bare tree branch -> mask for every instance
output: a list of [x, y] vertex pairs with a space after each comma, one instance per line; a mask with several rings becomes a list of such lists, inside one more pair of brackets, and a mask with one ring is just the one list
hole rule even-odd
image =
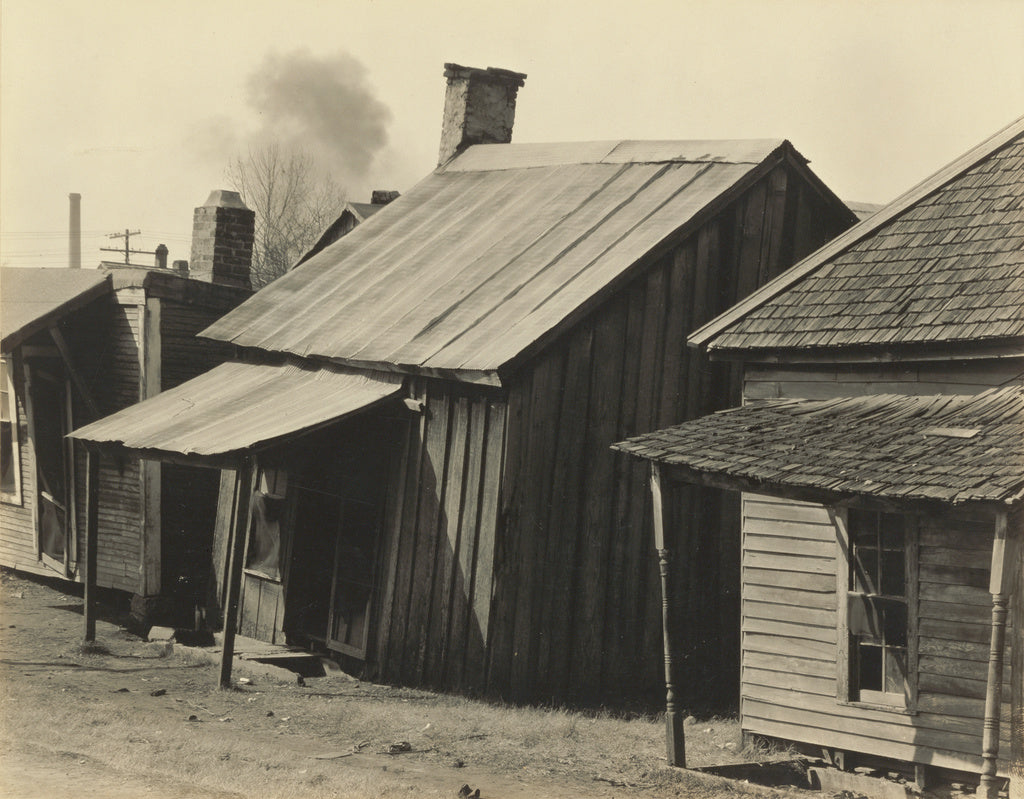
[[322, 233], [340, 214], [345, 202], [345, 191], [331, 176], [319, 171], [313, 159], [305, 152], [283, 148], [276, 142], [249, 149], [247, 156], [234, 158], [227, 170], [227, 180], [255, 213], [255, 238], [251, 278], [254, 289], [263, 286], [285, 273], [317, 240]]

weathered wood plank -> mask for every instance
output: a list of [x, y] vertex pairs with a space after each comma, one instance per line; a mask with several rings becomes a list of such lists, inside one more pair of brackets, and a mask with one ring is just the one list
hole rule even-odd
[[748, 567], [745, 563], [743, 569], [743, 575], [744, 583], [753, 585], [772, 586], [799, 591], [831, 594], [835, 592], [835, 574], [805, 573]]
[[423, 682], [431, 619], [430, 599], [437, 571], [436, 556], [438, 548], [439, 524], [444, 492], [451, 404], [451, 398], [444, 386], [439, 386], [436, 395], [428, 397], [427, 409], [429, 414], [424, 459], [422, 464], [416, 546], [413, 569], [409, 617], [405, 645], [411, 663], [403, 663], [403, 678], [412, 683]]
[[743, 619], [741, 630], [746, 633], [757, 633], [809, 640], [828, 644], [834, 647], [836, 640], [836, 627], [818, 626], [775, 620], [752, 618]]
[[458, 538], [458, 552], [452, 590], [451, 623], [449, 632], [444, 684], [449, 688], [461, 688], [466, 652], [470, 644], [467, 638], [470, 608], [472, 599], [474, 563], [476, 555], [477, 537], [480, 521], [480, 494], [485, 442], [487, 406], [484, 397], [473, 397], [468, 408], [467, 448], [465, 472], [464, 496]]
[[[777, 571], [796, 572], [810, 574], [835, 574], [835, 559], [818, 557], [801, 554], [782, 554], [761, 552], [753, 550], [748, 547], [743, 560], [744, 566], [753, 569], [761, 569]], [[803, 547], [796, 547], [789, 552], [797, 551], [803, 553]]]
[[589, 379], [593, 350], [593, 327], [585, 325], [574, 333], [569, 342], [559, 420], [560, 432], [554, 457], [554, 490], [548, 523], [551, 539], [548, 546], [548, 577], [544, 584], [549, 597], [542, 605], [546, 611], [541, 621], [546, 634], [539, 642], [537, 661], [538, 675], [553, 695], [564, 696], [568, 689], [571, 638], [577, 572], [575, 568], [585, 467], [581, 454], [585, 443], [587, 418], [585, 408], [589, 398]]
[[495, 540], [493, 588], [494, 596], [489, 627], [487, 687], [494, 692], [506, 690], [509, 683], [513, 646], [513, 627], [518, 579], [518, 561], [515, 555], [519, 547], [518, 533], [519, 496], [525, 489], [521, 482], [525, 479], [522, 466], [527, 442], [531, 395], [530, 376], [526, 376], [511, 387], [509, 392], [505, 458], [503, 466], [500, 501], [500, 531]]
[[428, 684], [435, 686], [443, 685], [448, 653], [448, 634], [451, 621], [452, 599], [459, 547], [459, 536], [465, 479], [465, 464], [468, 442], [469, 408], [468, 397], [452, 397], [449, 440], [444, 469], [445, 474], [438, 525], [431, 607], [424, 666], [424, 676]]
[[[790, 671], [769, 670], [747, 665], [742, 670], [742, 685], [756, 685], [790, 690], [797, 694], [814, 694], [834, 699], [836, 692], [835, 679], [821, 676], [813, 676]], [[795, 696], [794, 701], [800, 702], [799, 696]]]
[[410, 653], [406, 646], [406, 636], [411, 608], [415, 560], [419, 535], [420, 492], [421, 478], [424, 468], [428, 420], [427, 402], [428, 398], [427, 384], [418, 380], [415, 384], [415, 396], [424, 403], [423, 410], [418, 417], [409, 427], [406, 447], [409, 459], [404, 487], [401, 517], [399, 521], [397, 569], [386, 653], [382, 666], [383, 675], [393, 680], [401, 680], [406, 671], [406, 664], [411, 662]]
[[465, 684], [472, 690], [478, 693], [483, 691], [487, 683], [487, 659], [491, 625], [496, 540], [500, 533], [499, 518], [500, 491], [507, 438], [507, 423], [509, 408], [504, 398], [487, 401], [487, 410], [482, 483], [480, 503], [480, 519], [473, 576], [472, 603], [466, 657], [466, 673]]
[[834, 662], [836, 653], [834, 640], [830, 642], [785, 636], [777, 634], [765, 634], [745, 631], [742, 636], [742, 647], [745, 652], [758, 652], [788, 656], [795, 656], [826, 661]]
[[551, 568], [546, 565], [547, 540], [550, 536], [547, 523], [552, 496], [553, 468], [560, 431], [559, 416], [566, 364], [565, 348], [559, 347], [551, 351], [535, 366], [532, 383], [532, 391], [522, 486], [518, 538], [519, 580], [514, 618], [513, 645], [510, 678], [511, 695], [518, 699], [533, 698], [537, 673], [537, 652], [539, 639], [548, 635], [550, 631], [542, 627], [541, 621], [550, 590]]
[[744, 583], [744, 597], [758, 601], [801, 607], [808, 607], [822, 610], [835, 611], [837, 606], [835, 592], [826, 593], [806, 591], [800, 591], [767, 585]]
[[799, 624], [804, 624], [822, 627], [836, 627], [836, 613], [832, 610], [803, 606], [797, 606], [751, 600], [749, 597], [745, 597], [742, 606], [743, 618], [750, 618], [776, 620]]
[[601, 669], [596, 665], [604, 662], [604, 622], [607, 606], [608, 557], [611, 520], [615, 518], [614, 499], [615, 469], [621, 461], [610, 449], [617, 431], [620, 406], [627, 306], [618, 303], [594, 332], [594, 350], [601, 355], [593, 360], [589, 392], [587, 436], [582, 455], [587, 472], [584, 482], [584, 501], [582, 511], [582, 538], [579, 543], [580, 580], [577, 584], [573, 637], [574, 648], [571, 666], [571, 685], [583, 695], [596, 695], [601, 689]]
[[834, 680], [836, 671], [834, 662], [818, 659], [802, 657], [791, 654], [782, 655], [753, 651], [744, 651], [742, 654], [743, 668], [751, 667], [765, 670]]

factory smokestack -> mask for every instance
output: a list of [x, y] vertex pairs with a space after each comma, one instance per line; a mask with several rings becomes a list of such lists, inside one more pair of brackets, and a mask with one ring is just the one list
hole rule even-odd
[[69, 199], [70, 203], [69, 212], [69, 268], [81, 269], [81, 193], [69, 193]]

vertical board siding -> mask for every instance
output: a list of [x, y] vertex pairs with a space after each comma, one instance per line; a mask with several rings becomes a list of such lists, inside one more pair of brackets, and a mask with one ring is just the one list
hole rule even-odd
[[[738, 370], [714, 363], [685, 346], [686, 335], [792, 263], [795, 251], [797, 191], [802, 184], [787, 166], [779, 166], [674, 248], [650, 260], [640, 274], [509, 380], [509, 424], [503, 493], [504, 522], [495, 564], [496, 583], [488, 678], [490, 692], [519, 699], [593, 701], [614, 696], [653, 698], [664, 695], [660, 583], [653, 549], [646, 466], [609, 451], [611, 443], [738, 403], [742, 391]], [[712, 490], [674, 490], [669, 500], [676, 562], [674, 589], [678, 598], [684, 703], [722, 708], [736, 701], [738, 681], [739, 572], [738, 500]], [[806, 241], [836, 225], [831, 219], [816, 233], [808, 230]]]
[[[954, 514], [921, 518], [919, 533], [919, 647], [917, 713], [913, 715], [850, 704], [837, 697], [838, 652], [837, 572], [842, 571], [837, 533], [826, 507], [748, 494], [743, 499], [742, 725], [745, 732], [784, 738], [820, 746], [974, 771], [980, 764], [991, 599], [987, 590], [993, 519]], [[978, 571], [977, 585], [964, 585], [955, 574]], [[1003, 716], [1009, 718], [1010, 674], [1006, 670]], [[1009, 734], [1004, 729], [1002, 747], [1009, 746]]]
[[394, 482], [388, 489], [380, 559], [381, 572], [375, 670], [386, 680], [477, 692], [482, 689], [487, 623], [490, 611], [491, 574], [497, 516], [497, 477], [504, 440], [504, 403], [480, 391], [458, 388], [445, 381], [421, 380], [414, 385], [415, 395], [425, 400], [424, 411], [409, 424], [401, 458], [392, 473]]

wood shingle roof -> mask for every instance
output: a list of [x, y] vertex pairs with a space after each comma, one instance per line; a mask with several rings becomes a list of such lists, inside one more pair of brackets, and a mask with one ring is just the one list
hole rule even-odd
[[989, 390], [981, 394], [923, 396], [879, 395], [821, 400], [770, 400], [724, 411], [689, 422], [626, 440], [612, 448], [649, 460], [676, 466], [688, 472], [688, 480], [705, 476], [737, 481], [735, 488], [784, 494], [787, 488], [840, 497], [857, 495], [892, 500], [932, 500], [947, 503], [979, 502], [1018, 503], [1024, 497], [1024, 389], [1020, 385]]
[[692, 336], [691, 345], [707, 344], [710, 351], [741, 351], [752, 358], [765, 351], [935, 345], [959, 342], [1018, 342], [1024, 339], [1024, 117], [861, 224], [847, 232]]

